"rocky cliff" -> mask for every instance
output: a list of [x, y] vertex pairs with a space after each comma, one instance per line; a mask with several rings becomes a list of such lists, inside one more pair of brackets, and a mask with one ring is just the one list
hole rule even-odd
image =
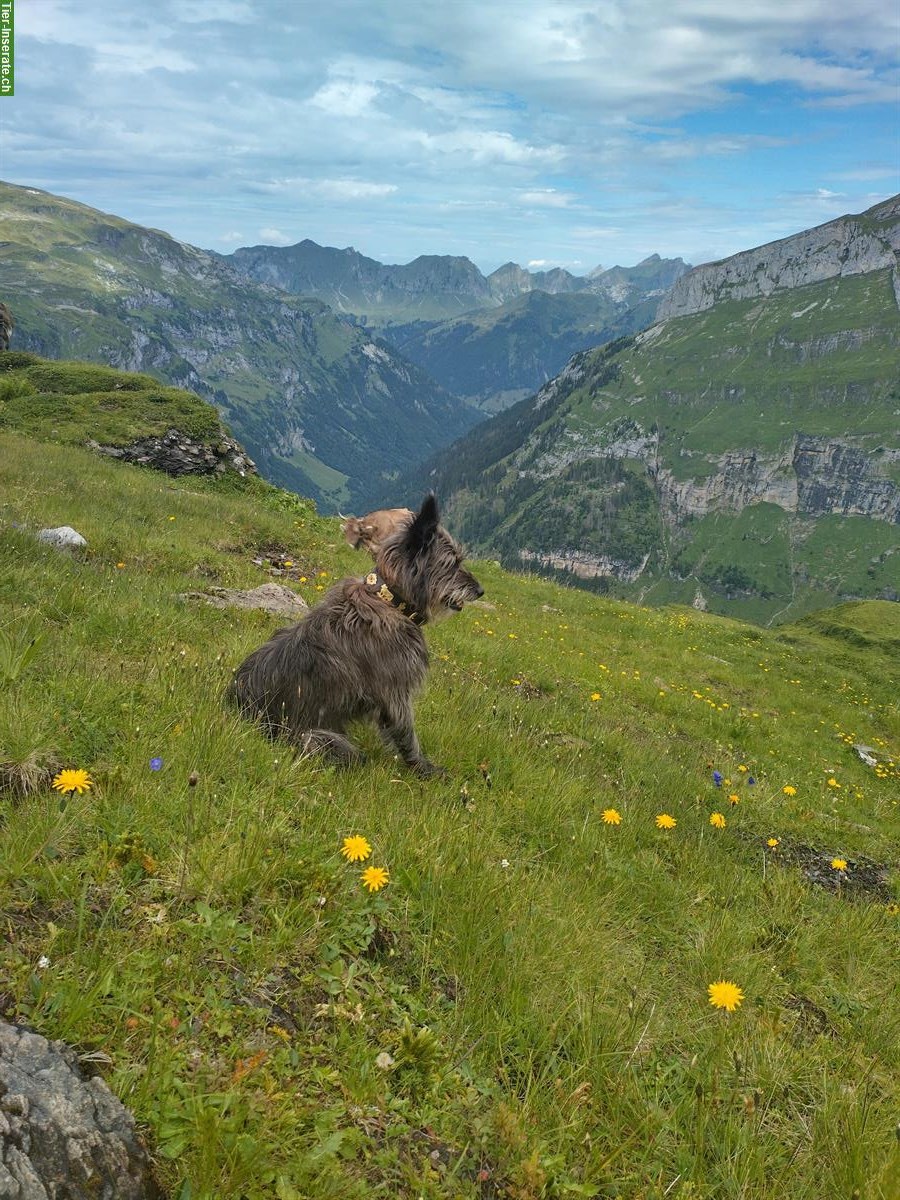
[[801, 233], [736, 255], [728, 259], [698, 266], [677, 281], [660, 307], [657, 319], [664, 320], [703, 311], [724, 300], [745, 300], [766, 297], [780, 290], [800, 288], [837, 277], [864, 274], [884, 269], [892, 270], [896, 300], [900, 306], [900, 198], [899, 194], [857, 216], [846, 216]]

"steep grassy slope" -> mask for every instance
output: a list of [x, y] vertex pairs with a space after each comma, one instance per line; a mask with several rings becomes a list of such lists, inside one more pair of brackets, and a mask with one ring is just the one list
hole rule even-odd
[[575, 359], [558, 380], [459, 444], [420, 475], [452, 497], [451, 508], [464, 534], [482, 551], [497, 553], [510, 565], [520, 562], [574, 575], [587, 585], [656, 602], [693, 600], [755, 620], [782, 620], [843, 597], [900, 596], [900, 479], [900, 320], [890, 270], [885, 269], [778, 292], [764, 299], [723, 301], [700, 313], [660, 323], [633, 339]]
[[173, 428], [209, 447], [228, 434], [213, 406], [191, 392], [163, 386], [152, 377], [81, 362], [49, 361], [27, 352], [0, 352], [0, 425], [46, 440], [83, 446], [89, 440], [112, 446], [121, 447], [141, 438], [163, 434]]
[[35, 189], [0, 184], [2, 298], [11, 306], [17, 323], [12, 346], [56, 358], [82, 358], [149, 373], [170, 384], [191, 388], [213, 401], [268, 478], [312, 496], [329, 509], [358, 502], [378, 482], [411, 465], [471, 427], [478, 416], [384, 343], [338, 318], [321, 301], [299, 299], [240, 277], [225, 260], [154, 231]]
[[[896, 1200], [900, 998], [898, 994], [898, 605], [858, 604], [775, 633], [687, 610], [647, 610], [477, 564], [488, 602], [427, 631], [434, 664], [417, 716], [424, 746], [451, 774], [426, 786], [407, 774], [366, 734], [370, 765], [345, 774], [292, 757], [221, 706], [231, 667], [272, 631], [270, 618], [183, 602], [178, 596], [214, 585], [256, 585], [276, 569], [312, 603], [334, 577], [365, 566], [311, 506], [254, 480], [178, 481], [0, 429], [0, 890], [2, 1011], [77, 1046], [139, 1116], [173, 1197], [212, 1200], [614, 1196], [695, 1200], [815, 1200], [841, 1196]], [[343, 837], [364, 834], [391, 882], [371, 897], [339, 853]], [[37, 544], [29, 529], [71, 523], [89, 540], [86, 553], [71, 558]], [[88, 770], [92, 790], [65, 799], [48, 787], [55, 766]], [[743, 989], [744, 1003], [731, 1014], [709, 1006], [707, 986], [724, 979]], [[879, 767], [868, 767], [850, 747], [858, 741], [874, 748]]]

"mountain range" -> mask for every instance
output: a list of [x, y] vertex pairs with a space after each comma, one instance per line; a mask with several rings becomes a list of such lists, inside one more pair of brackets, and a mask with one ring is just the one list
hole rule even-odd
[[429, 255], [399, 268], [309, 242], [218, 255], [37, 189], [0, 185], [0, 285], [16, 317], [15, 348], [138, 370], [209, 399], [269, 479], [314, 498], [325, 511], [405, 501], [427, 486], [446, 497], [450, 522], [472, 547], [509, 565], [650, 603], [679, 602], [776, 622], [846, 597], [900, 598], [900, 274], [900, 199], [697, 269], [653, 255], [632, 268], [600, 268], [581, 278], [562, 271], [530, 272], [512, 263], [485, 277], [468, 259]]
[[510, 261], [486, 276], [465, 256], [421, 255], [406, 265], [383, 264], [349, 247], [340, 249], [305, 240], [285, 247], [262, 245], [238, 248], [227, 258], [242, 274], [296, 295], [309, 295], [325, 301], [333, 310], [376, 322], [436, 321], [479, 310], [494, 308], [535, 290], [552, 295], [578, 293], [610, 297], [618, 302], [634, 303], [649, 290], [663, 291], [690, 268], [681, 259], [663, 260], [655, 253], [633, 268], [598, 266], [582, 277], [561, 268], [532, 272]]
[[573, 358], [552, 382], [438, 456], [414, 481], [446, 495], [451, 521], [480, 553], [499, 555], [503, 562], [647, 602], [680, 601], [769, 621], [794, 616], [843, 596], [900, 597], [900, 276], [900, 196], [865, 212], [695, 270], [677, 280], [648, 329]]
[[[534, 390], [557, 372], [573, 352], [646, 323], [686, 264], [652, 256], [634, 268], [597, 269], [584, 279], [560, 270], [532, 273], [510, 264], [486, 278], [468, 259], [434, 255], [397, 268], [307, 241], [292, 247], [255, 247], [222, 256], [39, 189], [0, 183], [0, 284], [17, 320], [15, 346], [54, 358], [79, 358], [155, 375], [168, 384], [190, 388], [213, 402], [269, 479], [314, 498], [324, 508], [361, 507], [402, 471], [454, 440], [486, 415]], [[466, 310], [475, 309], [474, 322], [422, 319]]]
[[318, 299], [295, 297], [240, 275], [225, 259], [168, 236], [37, 189], [0, 184], [0, 288], [16, 319], [14, 347], [54, 358], [76, 358], [155, 375], [166, 383], [190, 389], [211, 400], [269, 479], [312, 497], [326, 509], [362, 503], [362, 497], [398, 470], [463, 433], [481, 416], [378, 337], [339, 316]]
[[350, 248], [339, 250], [306, 240], [288, 247], [259, 246], [237, 249], [228, 260], [254, 281], [266, 283], [293, 294], [313, 296], [379, 333], [447, 390], [488, 413], [499, 411], [537, 389], [558, 373], [572, 354], [648, 325], [669, 289], [690, 267], [680, 258], [663, 260], [655, 253], [633, 267], [598, 268], [581, 277], [561, 268], [532, 272], [510, 261], [485, 277], [467, 257], [422, 256], [405, 265], [384, 265]]

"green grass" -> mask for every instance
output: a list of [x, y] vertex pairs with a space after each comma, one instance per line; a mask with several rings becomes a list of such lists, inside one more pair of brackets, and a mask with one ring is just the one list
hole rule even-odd
[[[0, 781], [42, 761], [90, 771], [94, 789], [65, 801], [44, 781], [24, 797], [0, 791], [0, 908], [4, 914], [0, 998], [5, 1014], [102, 1057], [104, 1078], [135, 1113], [174, 1198], [602, 1197], [698, 1200], [897, 1200], [900, 1039], [898, 876], [897, 604], [854, 604], [773, 632], [681, 608], [643, 609], [476, 563], [488, 602], [426, 631], [434, 661], [416, 713], [424, 749], [450, 770], [448, 780], [422, 784], [363, 732], [370, 764], [344, 774], [267, 742], [220, 702], [232, 668], [276, 626], [267, 616], [189, 604], [178, 597], [211, 585], [253, 586], [270, 577], [252, 559], [285, 551], [299, 568], [291, 583], [312, 603], [335, 576], [364, 571], [366, 562], [307, 504], [254, 481], [178, 481], [0, 429], [0, 627], [6, 659], [0, 705]], [[391, 883], [370, 897], [338, 850], [347, 834], [367, 836]], [[28, 531], [65, 522], [85, 534], [89, 549], [75, 557], [40, 546]], [[732, 979], [746, 996], [732, 1015], [709, 1007], [707, 985]], [[883, 765], [876, 774], [851, 750], [854, 740], [875, 747]], [[678, 820], [669, 834], [654, 826], [662, 811]], [[827, 865], [835, 855], [849, 861], [843, 880]], [[811, 865], [830, 887], [810, 881], [798, 864]], [[622, 813], [618, 827], [601, 821], [607, 808]], [[712, 811], [724, 812], [726, 829], [709, 826]]]
[[291, 464], [308, 476], [321, 493], [328, 496], [329, 500], [339, 507], [348, 503], [349, 499], [346, 486], [349, 477], [328, 466], [306, 451], [298, 450], [289, 456]]
[[215, 408], [191, 392], [164, 386], [148, 375], [130, 373], [79, 362], [48, 362], [28, 354], [0, 352], [0, 426], [25, 432], [37, 438], [82, 445], [89, 439], [122, 447], [144, 436], [163, 434], [172, 427], [189, 436], [208, 442], [218, 440], [224, 431]]

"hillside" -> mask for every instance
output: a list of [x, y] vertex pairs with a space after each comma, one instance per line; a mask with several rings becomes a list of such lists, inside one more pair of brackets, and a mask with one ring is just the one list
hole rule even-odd
[[405, 357], [417, 364], [444, 387], [487, 412], [498, 412], [536, 391], [561, 371], [572, 355], [652, 324], [660, 300], [654, 297], [631, 303], [613, 300], [609, 295], [583, 292], [552, 294], [539, 290], [532, 290], [489, 311], [475, 312], [437, 324], [423, 323], [385, 328], [385, 335]]
[[[760, 621], [785, 620], [846, 597], [900, 597], [900, 325], [894, 273], [882, 253], [870, 254], [874, 227], [882, 247], [898, 237], [897, 204], [890, 201], [862, 217], [833, 224], [864, 229], [862, 244], [849, 240], [828, 274], [816, 253], [803, 274], [799, 265], [809, 234], [777, 246], [798, 286], [759, 286], [764, 293], [733, 299], [728, 280], [745, 264], [716, 266], [723, 296], [696, 312], [674, 317], [593, 353], [576, 356], [556, 380], [442, 455], [417, 476], [450, 497], [450, 509], [464, 535], [483, 552], [500, 554], [505, 564], [554, 573], [606, 591], [655, 603], [677, 600]], [[669, 306], [699, 292], [688, 275], [676, 284]], [[829, 246], [833, 231], [823, 226], [816, 243]], [[769, 247], [761, 249], [759, 263], [774, 259]], [[711, 268], [700, 267], [701, 279], [711, 280]]]
[[[138, 1116], [169, 1194], [182, 1200], [368, 1200], [535, 1200], [581, 1196], [895, 1200], [900, 1165], [897, 1019], [899, 730], [896, 703], [900, 606], [871, 601], [771, 632], [684, 608], [649, 610], [475, 563], [486, 601], [427, 631], [434, 664], [417, 712], [422, 741], [450, 776], [424, 785], [392, 763], [372, 735], [370, 764], [342, 775], [268, 742], [221, 705], [231, 668], [273, 630], [272, 618], [184, 601], [185, 594], [281, 578], [313, 604], [333, 578], [366, 566], [310, 504], [250, 477], [171, 478], [17, 432], [10, 416], [0, 439], [0, 901], [4, 916], [2, 1014], [70, 1042]], [[346, 836], [365, 835], [390, 882], [371, 896], [339, 851]], [[64, 522], [82, 531], [89, 546], [75, 557], [39, 545], [32, 531]], [[87, 792], [62, 797], [49, 786], [58, 766], [88, 771]], [[732, 982], [744, 998], [732, 1013], [710, 1005], [708, 988]], [[871, 746], [876, 767], [863, 762], [852, 743]]]
[[79, 358], [153, 375], [169, 384], [188, 388], [211, 400], [269, 479], [313, 497], [327, 509], [356, 504], [375, 484], [412, 465], [468, 429], [478, 416], [380, 340], [339, 318], [317, 299], [300, 299], [248, 281], [220, 257], [66, 199], [33, 189], [0, 184], [3, 241], [0, 248], [3, 296], [17, 319], [13, 347], [55, 358]]

